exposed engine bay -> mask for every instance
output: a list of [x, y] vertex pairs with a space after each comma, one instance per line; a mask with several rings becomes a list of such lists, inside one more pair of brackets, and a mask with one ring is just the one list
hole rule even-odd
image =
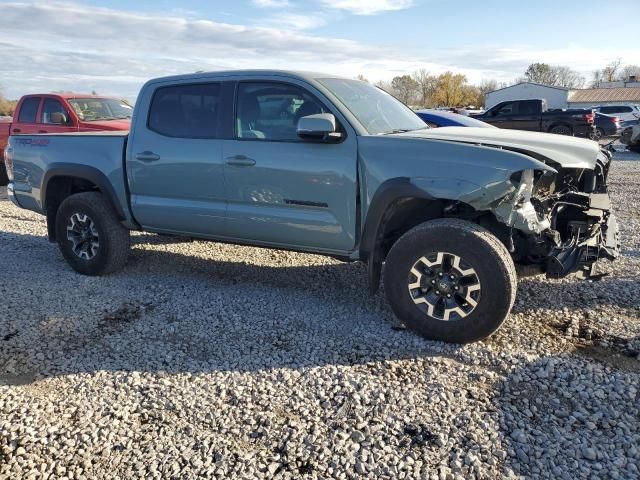
[[619, 248], [619, 236], [617, 223], [613, 214], [606, 183], [611, 160], [611, 153], [601, 149], [594, 169], [582, 169], [564, 168], [552, 161], [543, 161], [555, 171], [527, 170], [514, 174], [511, 179], [516, 187], [515, 191], [499, 200], [493, 211], [497, 219], [510, 228], [506, 242], [516, 263], [536, 266], [550, 277], [560, 278], [574, 272], [581, 272], [586, 278], [594, 275], [594, 263], [601, 258], [613, 259], [617, 257]]

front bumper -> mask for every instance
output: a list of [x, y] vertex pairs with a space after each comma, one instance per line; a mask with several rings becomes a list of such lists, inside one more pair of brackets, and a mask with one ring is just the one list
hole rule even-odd
[[596, 262], [600, 259], [613, 260], [619, 256], [620, 246], [619, 230], [616, 218], [611, 209], [610, 199], [608, 193], [597, 193], [589, 195], [585, 195], [587, 202], [583, 218], [569, 223], [574, 234], [572, 239], [553, 249], [547, 260], [546, 269], [547, 276], [553, 278], [561, 278], [575, 272], [580, 272], [586, 279], [594, 274]]

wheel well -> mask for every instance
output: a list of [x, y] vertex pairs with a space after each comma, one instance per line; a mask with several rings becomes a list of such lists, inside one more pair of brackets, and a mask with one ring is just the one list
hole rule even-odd
[[573, 132], [573, 128], [570, 124], [563, 122], [558, 122], [560, 123], [555, 123], [549, 126], [548, 130], [549, 132], [555, 128], [558, 127], [565, 127], [569, 128], [570, 131]]
[[49, 241], [53, 242], [56, 241], [55, 228], [55, 220], [58, 208], [63, 201], [69, 196], [77, 193], [93, 191], [100, 191], [99, 187], [94, 183], [84, 178], [69, 176], [56, 176], [47, 183], [46, 189], [45, 204], [48, 234]]
[[370, 291], [374, 294], [378, 287], [381, 265], [394, 243], [405, 233], [414, 227], [424, 222], [440, 218], [459, 218], [475, 223], [487, 229], [509, 248], [510, 238], [510, 231], [505, 225], [498, 221], [491, 212], [477, 210], [465, 203], [448, 199], [439, 200], [410, 197], [396, 200], [386, 208], [379, 224], [372, 252], [368, 252], [369, 272], [369, 283]]

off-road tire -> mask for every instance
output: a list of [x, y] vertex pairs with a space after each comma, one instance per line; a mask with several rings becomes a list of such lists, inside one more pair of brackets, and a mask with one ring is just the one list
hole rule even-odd
[[[513, 260], [504, 245], [489, 231], [471, 222], [455, 219], [437, 219], [420, 224], [407, 232], [394, 243], [385, 261], [383, 280], [387, 299], [396, 317], [410, 329], [428, 339], [457, 343], [467, 343], [486, 338], [499, 328], [508, 315], [514, 303], [517, 289], [517, 277]], [[423, 256], [433, 252], [446, 252], [460, 257], [475, 270], [481, 286], [479, 301], [473, 310], [464, 318], [445, 320], [433, 318], [418, 308], [408, 288], [412, 265]]]
[[566, 125], [556, 125], [549, 130], [550, 133], [562, 135], [573, 135], [573, 131], [572, 131], [571, 127], [570, 127]]
[[[111, 273], [123, 267], [127, 259], [130, 247], [130, 239], [128, 230], [122, 226], [112, 207], [102, 194], [95, 192], [85, 192], [69, 196], [60, 205], [57, 212], [55, 225], [56, 237], [61, 253], [70, 266], [79, 273], [91, 276], [97, 276]], [[74, 214], [85, 215], [93, 221], [99, 237], [99, 245], [95, 254], [91, 259], [80, 258], [73, 250], [73, 243], [67, 238], [67, 228]]]

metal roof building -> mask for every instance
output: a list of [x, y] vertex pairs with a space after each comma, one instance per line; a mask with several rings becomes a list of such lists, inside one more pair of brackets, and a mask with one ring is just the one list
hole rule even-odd
[[598, 105], [640, 104], [640, 82], [627, 83], [620, 87], [577, 89], [570, 89], [563, 87], [552, 86], [530, 82], [523, 82], [506, 87], [487, 93], [485, 97], [485, 108], [489, 108], [501, 102], [506, 101], [532, 99], [545, 99], [549, 108], [554, 109], [579, 108], [586, 108]]
[[596, 105], [611, 105], [634, 104], [640, 104], [640, 88], [626, 87], [620, 88], [595, 88], [575, 90], [571, 90], [567, 103], [570, 108], [577, 108], [588, 107]]

